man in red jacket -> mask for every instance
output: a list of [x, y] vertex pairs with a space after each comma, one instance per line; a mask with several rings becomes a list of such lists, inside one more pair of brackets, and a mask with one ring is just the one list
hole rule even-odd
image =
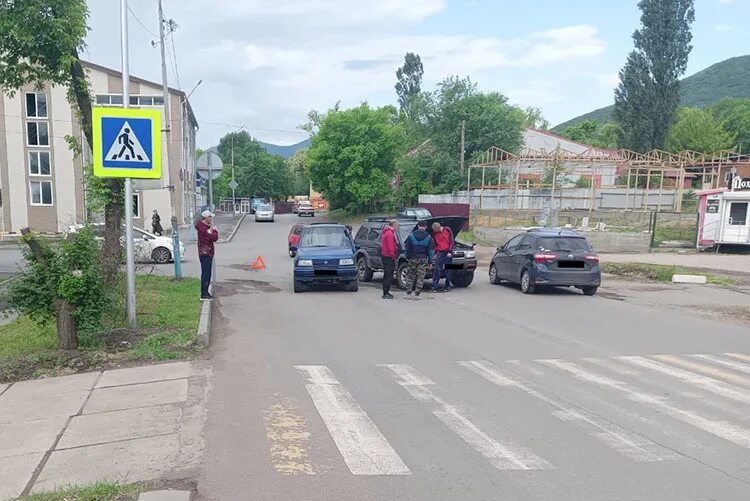
[[391, 285], [393, 280], [395, 266], [398, 255], [398, 245], [396, 235], [396, 231], [399, 225], [398, 221], [392, 219], [383, 230], [381, 238], [381, 252], [383, 263], [383, 299], [392, 299], [395, 297], [390, 294]]
[[440, 291], [439, 287], [440, 279], [445, 276], [445, 288], [441, 290], [449, 291], [452, 288], [451, 279], [451, 269], [446, 269], [446, 265], [452, 260], [453, 234], [450, 228], [444, 227], [438, 222], [434, 222], [432, 226], [433, 233], [432, 235], [434, 247], [433, 280], [432, 291], [436, 292]]
[[211, 282], [212, 266], [214, 255], [214, 244], [219, 238], [218, 230], [212, 225], [214, 215], [208, 210], [201, 212], [201, 219], [196, 223], [195, 227], [197, 232], [198, 252], [201, 268], [201, 299], [214, 299], [209, 292], [209, 286]]

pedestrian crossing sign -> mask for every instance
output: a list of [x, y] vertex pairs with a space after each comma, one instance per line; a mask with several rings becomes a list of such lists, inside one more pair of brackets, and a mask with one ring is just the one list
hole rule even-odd
[[161, 179], [161, 111], [157, 109], [132, 109], [101, 107], [94, 107], [92, 111], [93, 127], [93, 172], [96, 177], [112, 178]]

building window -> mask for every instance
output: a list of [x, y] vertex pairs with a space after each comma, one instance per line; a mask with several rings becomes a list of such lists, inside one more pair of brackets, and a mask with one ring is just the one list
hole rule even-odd
[[35, 151], [29, 153], [29, 174], [33, 176], [50, 176], [51, 172], [50, 153], [48, 152]]
[[26, 107], [27, 117], [40, 118], [48, 118], [47, 105], [47, 99], [46, 94], [40, 93], [26, 93]]
[[52, 188], [52, 181], [30, 181], [31, 195], [31, 205], [49, 206], [53, 205]]
[[[130, 96], [130, 106], [137, 106], [148, 107], [157, 106], [163, 106], [164, 102], [163, 97], [159, 96], [137, 96]], [[97, 105], [105, 105], [121, 106], [123, 103], [123, 98], [121, 94], [100, 94], [96, 96], [95, 101]]]
[[135, 219], [139, 219], [140, 217], [139, 208], [140, 206], [139, 202], [140, 198], [139, 193], [135, 193], [132, 197], [133, 209], [133, 218]]
[[45, 122], [27, 122], [27, 136], [28, 146], [49, 146], [49, 135], [48, 124]]
[[748, 202], [732, 202], [730, 206], [730, 215], [729, 224], [735, 226], [744, 226], [747, 224]]

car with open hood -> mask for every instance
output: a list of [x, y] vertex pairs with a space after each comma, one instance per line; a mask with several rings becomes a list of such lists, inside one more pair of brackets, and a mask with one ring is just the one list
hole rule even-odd
[[303, 292], [309, 287], [318, 284], [343, 284], [348, 291], [356, 292], [359, 287], [357, 272], [354, 255], [356, 251], [350, 228], [344, 225], [333, 223], [314, 223], [303, 228], [297, 245], [293, 271], [294, 287], [294, 292], [298, 293]]
[[[397, 234], [399, 253], [396, 270], [396, 277], [398, 285], [405, 289], [407, 285], [407, 261], [405, 251], [405, 241], [417, 227], [419, 221], [424, 221], [427, 225], [427, 229], [431, 234], [433, 223], [437, 222], [451, 230], [454, 238], [451, 260], [445, 266], [452, 271], [452, 282], [455, 287], [468, 287], [473, 281], [475, 271], [477, 267], [477, 260], [473, 245], [468, 245], [458, 241], [457, 237], [469, 219], [463, 216], [443, 216], [423, 219], [418, 219], [414, 217], [403, 217], [397, 218], [400, 224]], [[375, 272], [383, 272], [383, 265], [381, 247], [381, 235], [390, 218], [383, 216], [369, 217], [359, 229], [355, 237], [357, 268], [359, 280], [365, 282], [371, 281]], [[427, 272], [426, 279], [432, 277], [432, 264]]]

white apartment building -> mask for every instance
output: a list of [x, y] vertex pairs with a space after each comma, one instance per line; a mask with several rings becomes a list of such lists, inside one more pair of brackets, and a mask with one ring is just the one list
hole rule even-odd
[[[35, 231], [52, 233], [66, 230], [69, 226], [87, 220], [84, 167], [90, 164], [90, 150], [82, 133], [76, 107], [68, 103], [66, 87], [45, 85], [42, 89], [26, 87], [12, 97], [5, 95], [0, 96], [0, 232], [17, 234], [21, 228], [28, 227]], [[172, 204], [170, 197], [170, 185], [175, 189], [175, 213], [180, 224], [190, 223], [200, 200], [196, 190], [195, 161], [197, 122], [185, 92], [170, 88], [169, 97], [172, 124], [170, 170], [164, 169], [162, 180], [134, 181], [134, 210], [136, 226], [149, 229], [153, 209], [158, 210], [165, 230], [171, 227]], [[122, 106], [122, 81], [120, 71], [83, 61], [95, 106]], [[156, 107], [164, 109], [162, 84], [130, 76], [130, 107]], [[72, 137], [85, 146], [81, 155], [74, 155], [67, 140]], [[166, 134], [162, 134], [162, 161], [166, 167]], [[162, 112], [163, 126], [167, 123]]]

